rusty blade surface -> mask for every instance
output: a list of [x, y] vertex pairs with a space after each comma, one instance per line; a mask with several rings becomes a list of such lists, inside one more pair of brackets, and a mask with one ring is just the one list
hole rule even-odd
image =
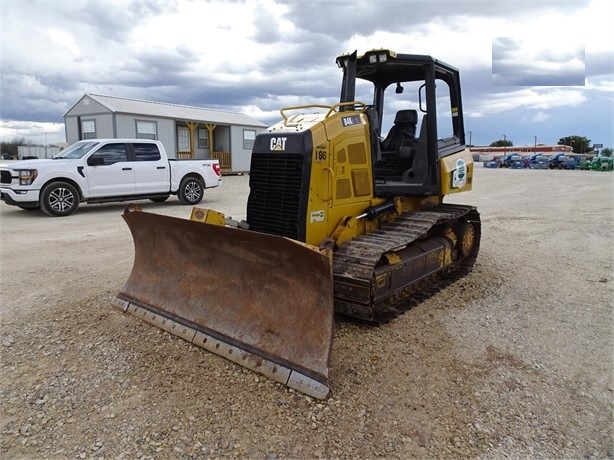
[[135, 211], [123, 215], [131, 231], [135, 247], [135, 258], [132, 273], [117, 297], [190, 327], [263, 359], [297, 371], [327, 386], [334, 317], [332, 277], [330, 262], [325, 255], [285, 238], [239, 229], [212, 225], [150, 213]]

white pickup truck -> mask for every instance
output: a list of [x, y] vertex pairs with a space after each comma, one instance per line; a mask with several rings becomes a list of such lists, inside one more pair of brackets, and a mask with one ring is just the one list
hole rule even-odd
[[66, 216], [72, 214], [81, 202], [94, 203], [148, 199], [157, 202], [163, 202], [172, 194], [177, 195], [181, 204], [194, 205], [201, 201], [206, 188], [217, 187], [221, 179], [218, 159], [188, 160], [169, 159], [161, 142], [142, 139], [92, 139], [77, 142], [50, 159], [11, 161], [0, 163], [0, 198], [7, 204], [17, 206], [23, 209], [41, 209], [47, 214], [53, 216]]

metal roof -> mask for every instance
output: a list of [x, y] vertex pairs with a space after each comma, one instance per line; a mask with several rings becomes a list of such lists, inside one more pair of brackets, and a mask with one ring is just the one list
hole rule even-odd
[[83, 97], [88, 97], [104, 106], [114, 113], [134, 114], [183, 120], [188, 121], [194, 121], [219, 124], [252, 126], [261, 127], [266, 127], [267, 125], [253, 118], [241, 113], [197, 107], [125, 98], [86, 93]]

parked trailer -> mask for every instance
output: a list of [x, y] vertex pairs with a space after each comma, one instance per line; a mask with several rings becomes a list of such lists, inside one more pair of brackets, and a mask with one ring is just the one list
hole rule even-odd
[[523, 158], [521, 162], [522, 168], [539, 169], [543, 169], [547, 168], [547, 157], [541, 153], [536, 153], [528, 157]]
[[600, 171], [610, 171], [614, 170], [614, 158], [610, 157], [600, 157], [599, 160]]
[[548, 158], [548, 169], [575, 169], [579, 166], [581, 158], [580, 156], [570, 156], [563, 153], [558, 153], [553, 155]]
[[56, 146], [49, 146], [21, 145], [17, 147], [18, 151], [18, 155], [19, 159], [39, 159], [52, 158], [60, 152], [60, 147]]
[[522, 156], [515, 152], [504, 155], [500, 158], [496, 160], [498, 164], [498, 167], [503, 168], [510, 168], [514, 167], [514, 169], [518, 169], [518, 167], [513, 165], [517, 162], [519, 162], [522, 160]]

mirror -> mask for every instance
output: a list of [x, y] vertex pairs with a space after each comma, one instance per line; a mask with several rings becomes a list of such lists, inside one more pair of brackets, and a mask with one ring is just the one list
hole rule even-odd
[[94, 166], [105, 165], [105, 161], [104, 157], [98, 156], [93, 156], [89, 158], [87, 162], [88, 166]]

